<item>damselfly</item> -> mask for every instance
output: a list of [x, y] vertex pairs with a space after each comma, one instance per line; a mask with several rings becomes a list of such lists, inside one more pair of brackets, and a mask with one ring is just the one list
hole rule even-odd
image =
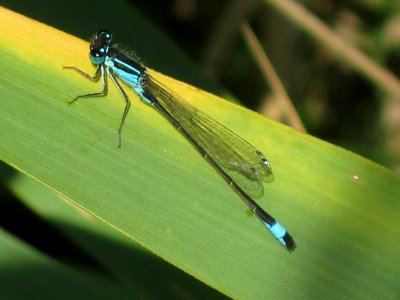
[[121, 132], [130, 107], [130, 101], [118, 80], [119, 79], [134, 89], [142, 100], [156, 109], [190, 142], [210, 165], [214, 167], [217, 171], [274, 236], [287, 250], [291, 251], [295, 249], [296, 245], [293, 239], [286, 229], [264, 210], [251, 197], [257, 198], [263, 195], [264, 190], [262, 181], [271, 181], [273, 177], [270, 164], [263, 154], [247, 142], [191, 105], [151, 76], [144, 65], [128, 54], [114, 46], [109, 45], [112, 39], [111, 31], [103, 30], [97, 32], [91, 40], [89, 57], [91, 62], [98, 67], [92, 76], [75, 67], [64, 67], [76, 71], [87, 78], [95, 81], [100, 78], [102, 82], [102, 91], [78, 96], [68, 103], [72, 103], [81, 98], [106, 95], [108, 86], [107, 81], [107, 75], [113, 81], [125, 100], [125, 107], [118, 130], [119, 146], [121, 146]]

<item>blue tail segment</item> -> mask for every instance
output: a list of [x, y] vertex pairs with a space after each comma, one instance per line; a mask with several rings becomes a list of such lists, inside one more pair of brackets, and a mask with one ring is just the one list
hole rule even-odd
[[275, 223], [271, 225], [265, 222], [263, 222], [267, 228], [273, 235], [283, 246], [287, 248], [287, 250], [291, 252], [292, 251], [296, 248], [296, 245], [293, 239], [284, 227], [279, 223], [275, 221]]
[[253, 212], [279, 242], [282, 245], [290, 252], [296, 249], [296, 244], [293, 238], [288, 232], [285, 227], [283, 227], [280, 223], [276, 221], [276, 219], [269, 214], [256, 203], [255, 204], [254, 200], [250, 203], [253, 208]]

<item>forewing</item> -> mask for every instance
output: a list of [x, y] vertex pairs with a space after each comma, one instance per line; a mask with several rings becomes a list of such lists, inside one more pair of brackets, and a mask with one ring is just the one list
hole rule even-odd
[[263, 194], [263, 185], [261, 181], [271, 181], [273, 177], [269, 163], [260, 152], [247, 142], [215, 120], [209, 117], [191, 105], [175, 93], [171, 91], [153, 78], [149, 76], [146, 80], [146, 87], [164, 108], [189, 134], [228, 175], [247, 193], [253, 197], [261, 197]]

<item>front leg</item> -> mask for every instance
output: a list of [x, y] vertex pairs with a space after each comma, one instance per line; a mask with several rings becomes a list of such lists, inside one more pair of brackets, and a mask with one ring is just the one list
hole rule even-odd
[[68, 104], [72, 104], [73, 103], [80, 98], [86, 98], [100, 96], [105, 96], [107, 93], [108, 84], [107, 83], [107, 76], [105, 70], [105, 66], [103, 65], [99, 65], [96, 70], [96, 71], [92, 76], [79, 69], [75, 67], [63, 67], [64, 69], [68, 69], [73, 70], [77, 72], [88, 79], [92, 80], [93, 81], [97, 81], [100, 75], [102, 82], [102, 90], [99, 92], [80, 95], [68, 102]]
[[102, 65], [98, 65], [94, 74], [93, 75], [89, 75], [89, 74], [73, 66], [63, 66], [63, 69], [68, 69], [73, 70], [77, 72], [88, 79], [92, 80], [93, 81], [97, 81], [98, 78], [100, 73], [100, 68], [101, 70]]

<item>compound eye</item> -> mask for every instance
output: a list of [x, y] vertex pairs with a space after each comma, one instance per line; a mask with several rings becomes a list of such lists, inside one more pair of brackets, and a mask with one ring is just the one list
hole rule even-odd
[[112, 39], [112, 33], [110, 31], [106, 30], [99, 30], [96, 35], [96, 39], [102, 42], [103, 43], [110, 43]]
[[105, 59], [106, 53], [106, 49], [105, 47], [102, 47], [98, 48], [94, 48], [90, 50], [90, 54], [89, 55], [91, 62], [97, 65], [103, 63]]

